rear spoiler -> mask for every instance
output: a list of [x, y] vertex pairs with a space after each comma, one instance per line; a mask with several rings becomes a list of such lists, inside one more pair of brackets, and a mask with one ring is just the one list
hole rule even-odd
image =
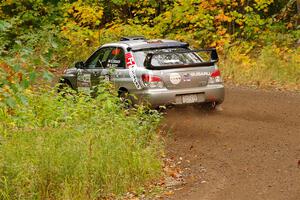
[[[219, 59], [218, 54], [215, 48], [210, 48], [212, 49], [207, 49], [191, 50], [179, 51], [167, 52], [149, 53], [147, 54], [144, 62], [144, 66], [148, 69], [154, 70], [167, 69], [177, 68], [188, 67], [210, 66], [213, 66]], [[203, 62], [199, 63], [185, 64], [165, 65], [161, 66], [153, 66], [151, 62], [153, 57], [153, 56], [158, 55], [172, 54], [177, 53], [175, 54], [186, 53], [195, 53], [198, 52], [211, 52], [210, 55], [210, 61]]]

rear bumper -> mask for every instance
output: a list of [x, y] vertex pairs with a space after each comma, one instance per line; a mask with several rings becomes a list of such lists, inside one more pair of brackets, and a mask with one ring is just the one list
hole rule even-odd
[[204, 87], [191, 88], [179, 89], [174, 89], [170, 90], [165, 88], [161, 89], [151, 89], [135, 91], [134, 93], [138, 98], [137, 102], [135, 103], [139, 103], [142, 101], [146, 101], [150, 103], [153, 107], [154, 106], [183, 104], [181, 97], [181, 95], [193, 94], [197, 94], [198, 99], [197, 103], [210, 102], [216, 102], [220, 104], [224, 101], [225, 92], [224, 85], [222, 84], [211, 84], [213, 85], [208, 85]]

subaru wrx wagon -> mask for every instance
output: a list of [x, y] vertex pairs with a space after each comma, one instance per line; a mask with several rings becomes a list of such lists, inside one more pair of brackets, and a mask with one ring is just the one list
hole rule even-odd
[[[216, 64], [218, 60], [218, 55], [215, 49], [208, 49], [192, 50], [187, 43], [171, 40], [160, 39], [152, 40], [148, 40], [143, 37], [123, 37], [120, 41], [103, 45], [98, 49], [84, 62], [77, 62], [73, 68], [67, 69], [61, 79], [61, 83], [79, 91], [85, 90], [89, 90], [94, 86], [98, 85], [101, 80], [105, 79], [111, 81], [119, 91], [119, 95], [131, 94], [137, 97], [132, 99], [133, 103], [147, 102], [154, 106], [189, 104], [202, 104], [211, 106], [213, 108], [217, 105], [222, 103], [224, 99], [224, 87], [220, 72]], [[210, 56], [203, 58], [200, 54], [208, 52]]]

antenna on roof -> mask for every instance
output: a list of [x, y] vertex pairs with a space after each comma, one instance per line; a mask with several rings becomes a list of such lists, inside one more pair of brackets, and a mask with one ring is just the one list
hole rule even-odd
[[123, 36], [125, 37], [121, 37], [120, 40], [121, 41], [128, 41], [141, 40], [145, 40], [147, 39], [143, 36]]

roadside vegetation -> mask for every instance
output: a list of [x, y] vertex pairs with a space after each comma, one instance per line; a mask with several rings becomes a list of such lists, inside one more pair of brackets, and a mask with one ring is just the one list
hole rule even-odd
[[160, 158], [162, 145], [156, 133], [160, 120], [160, 115], [154, 111], [147, 111], [141, 106], [136, 109], [126, 110], [113, 90], [108, 90], [109, 85], [99, 87], [99, 94], [95, 99], [83, 94], [69, 94], [73, 91], [68, 91], [63, 95], [58, 95], [52, 88], [44, 88], [34, 92], [28, 90], [24, 91], [27, 103], [18, 105], [13, 109], [2, 107], [0, 111], [0, 199], [95, 199], [109, 197], [114, 199], [128, 191], [141, 192], [144, 185], [159, 177], [161, 173], [161, 163]]
[[296, 0], [236, 0], [220, 1], [178, 0], [144, 1], [130, 0], [126, 1], [112, 0], [63, 1], [59, 0], [22, 0], [18, 1], [2, 0], [0, 6], [0, 199], [94, 199], [121, 195], [128, 191], [136, 191], [159, 176], [162, 170], [160, 156], [163, 149], [157, 131], [161, 117], [156, 111], [146, 111], [144, 107], [139, 107], [130, 111], [125, 110], [109, 84], [100, 87], [100, 95], [96, 98], [91, 98], [81, 94], [68, 95], [63, 97], [57, 94], [55, 88], [48, 86], [56, 81], [55, 77], [74, 62], [86, 59], [89, 54], [102, 44], [116, 40], [125, 35], [143, 35], [147, 38], [167, 38], [189, 42], [193, 48], [216, 47], [221, 55], [219, 64], [223, 77], [227, 83], [276, 88], [299, 91], [300, 87], [300, 2]]

